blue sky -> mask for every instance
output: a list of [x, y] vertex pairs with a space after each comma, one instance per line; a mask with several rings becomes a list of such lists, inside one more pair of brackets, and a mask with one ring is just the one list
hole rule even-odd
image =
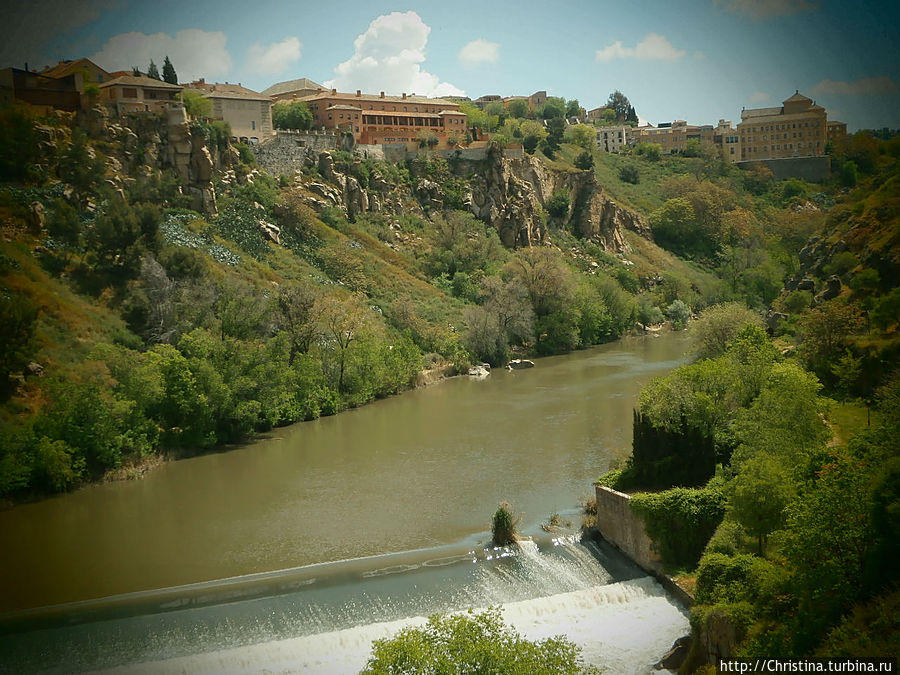
[[182, 82], [201, 76], [208, 81], [237, 82], [259, 91], [278, 81], [306, 77], [340, 90], [435, 95], [529, 94], [538, 90], [579, 101], [588, 108], [600, 106], [616, 88], [627, 95], [642, 119], [655, 124], [681, 118], [693, 123], [739, 122], [741, 107], [774, 107], [798, 89], [827, 108], [829, 119], [845, 120], [852, 129], [889, 126], [900, 129], [900, 3], [894, 1], [766, 0], [701, 0], [609, 2], [605, 0], [454, 2], [400, 4], [378, 0], [325, 2], [270, 0], [237, 3], [228, 1], [36, 0], [5, 4], [0, 11], [0, 66], [39, 67], [67, 58], [89, 57], [109, 70], [147, 67], [151, 56], [159, 66], [168, 53]]

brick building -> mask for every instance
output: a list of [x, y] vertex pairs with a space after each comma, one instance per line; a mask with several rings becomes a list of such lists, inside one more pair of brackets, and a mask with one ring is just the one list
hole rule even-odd
[[459, 110], [459, 104], [442, 99], [434, 99], [415, 95], [387, 96], [382, 92], [378, 95], [362, 94], [359, 89], [355, 94], [337, 92], [332, 90], [314, 94], [303, 98], [313, 115], [313, 128], [336, 129], [352, 133], [357, 143], [370, 144], [409, 142], [416, 141], [422, 131], [433, 132], [444, 145], [454, 131], [459, 138], [464, 137], [466, 132], [466, 115]]
[[742, 110], [741, 117], [739, 127], [741, 161], [798, 157], [824, 156], [827, 128], [826, 110], [811, 99], [797, 92], [786, 100], [781, 107], [777, 107]]

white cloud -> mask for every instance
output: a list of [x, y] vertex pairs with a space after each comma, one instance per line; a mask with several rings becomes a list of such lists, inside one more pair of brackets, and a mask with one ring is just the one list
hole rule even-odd
[[[47, 62], [42, 48], [53, 36], [62, 36], [71, 31], [92, 22], [104, 11], [116, 8], [120, 3], [116, 0], [87, 0], [76, 2], [69, 0], [33, 0], [29, 2], [8, 2], [0, 4], [0, 67], [12, 66], [22, 68], [27, 60], [31, 69], [56, 64]], [[82, 55], [64, 54], [59, 57], [76, 58]]]
[[459, 59], [465, 65], [470, 67], [475, 66], [481, 63], [497, 63], [499, 60], [499, 43], [490, 42], [480, 38], [466, 44], [459, 52]]
[[185, 29], [177, 32], [174, 37], [164, 33], [148, 34], [133, 32], [116, 35], [108, 40], [101, 51], [89, 58], [108, 71], [128, 70], [134, 65], [144, 72], [152, 59], [161, 71], [164, 58], [168, 56], [174, 67], [181, 83], [201, 78], [212, 78], [229, 73], [232, 62], [226, 47], [227, 37], [223, 32], [209, 32], [197, 29]]
[[367, 30], [355, 39], [353, 57], [335, 67], [336, 77], [323, 84], [344, 91], [352, 91], [356, 89], [367, 91], [382, 90], [396, 95], [402, 92], [428, 96], [466, 95], [464, 91], [449, 83], [441, 81], [439, 77], [423, 70], [420, 64], [425, 61], [424, 53], [430, 29], [414, 10], [403, 13], [396, 12], [380, 16], [371, 22]]
[[819, 6], [818, 0], [714, 0], [715, 4], [723, 6], [726, 11], [745, 15], [758, 20], [781, 16], [786, 16], [798, 13], [817, 10]]
[[768, 93], [760, 91], [756, 91], [751, 93], [749, 97], [749, 103], [757, 103], [769, 100], [771, 99], [771, 95]]
[[829, 95], [879, 95], [897, 92], [900, 88], [900, 83], [888, 76], [882, 76], [864, 78], [851, 82], [839, 81], [828, 79], [822, 81], [813, 87], [812, 92], [815, 96]]
[[617, 41], [608, 46], [596, 51], [596, 61], [601, 62], [608, 62], [616, 59], [627, 58], [634, 58], [647, 61], [655, 60], [670, 61], [677, 60], [685, 56], [686, 52], [675, 48], [666, 37], [654, 33], [650, 33], [634, 47], [625, 47], [621, 41]]
[[249, 48], [249, 68], [256, 73], [265, 75], [281, 73], [287, 67], [301, 58], [302, 43], [297, 37], [289, 37], [278, 43], [272, 43], [266, 46], [256, 43]]

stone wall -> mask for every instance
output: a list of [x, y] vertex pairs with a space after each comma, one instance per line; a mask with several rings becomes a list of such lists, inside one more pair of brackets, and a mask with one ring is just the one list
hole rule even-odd
[[765, 166], [772, 170], [775, 179], [780, 180], [791, 178], [799, 178], [811, 182], [822, 182], [828, 179], [831, 173], [831, 156], [816, 156], [812, 157], [782, 158], [778, 159], [763, 159], [750, 161], [736, 162], [739, 168], [748, 169], [760, 164]]
[[340, 149], [340, 136], [334, 132], [312, 131], [305, 132], [278, 130], [274, 138], [264, 143], [251, 147], [261, 167], [273, 175], [293, 175], [295, 171], [306, 165], [314, 164], [320, 152]]
[[661, 574], [662, 568], [660, 557], [654, 549], [652, 541], [646, 533], [642, 519], [630, 507], [631, 496], [603, 486], [596, 486], [597, 516], [596, 515], [597, 528], [604, 539], [613, 544], [642, 568], [654, 574]]

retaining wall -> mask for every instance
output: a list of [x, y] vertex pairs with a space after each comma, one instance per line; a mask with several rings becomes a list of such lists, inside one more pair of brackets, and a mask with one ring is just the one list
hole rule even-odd
[[613, 544], [635, 562], [647, 571], [659, 573], [663, 570], [659, 555], [654, 549], [652, 541], [646, 532], [643, 521], [630, 507], [631, 496], [603, 486], [596, 486], [597, 516], [597, 527], [603, 538]]
[[748, 169], [760, 164], [769, 168], [773, 173], [775, 179], [780, 180], [791, 178], [799, 178], [811, 182], [822, 182], [828, 179], [831, 173], [831, 156], [824, 156], [766, 159], [737, 162], [737, 166], [742, 169]]
[[318, 153], [326, 150], [331, 151], [339, 149], [340, 145], [340, 136], [332, 132], [314, 131], [302, 132], [282, 130], [278, 130], [274, 138], [263, 143], [251, 147], [261, 167], [275, 176], [283, 174], [289, 176], [293, 175], [294, 171], [303, 167], [308, 156], [317, 157]]

